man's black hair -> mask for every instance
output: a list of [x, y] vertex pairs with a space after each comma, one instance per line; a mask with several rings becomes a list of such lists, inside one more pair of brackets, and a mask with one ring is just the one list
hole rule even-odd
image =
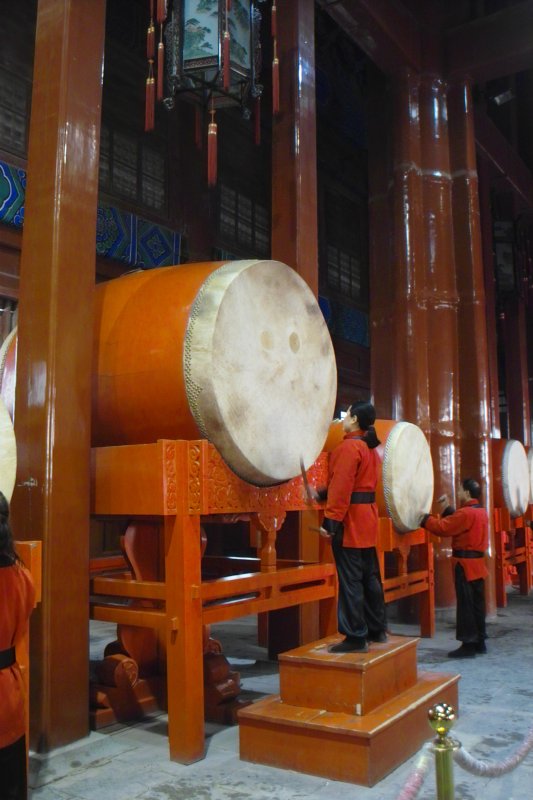
[[469, 492], [471, 498], [475, 499], [479, 499], [481, 496], [481, 487], [479, 483], [474, 479], [469, 477], [462, 480], [462, 486], [465, 491]]

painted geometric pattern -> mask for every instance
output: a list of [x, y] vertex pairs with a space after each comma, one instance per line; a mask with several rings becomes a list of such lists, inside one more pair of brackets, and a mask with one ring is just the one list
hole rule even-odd
[[180, 257], [181, 238], [180, 233], [138, 217], [137, 222], [137, 248], [135, 265], [146, 269], [156, 267], [169, 266], [179, 263]]
[[24, 207], [26, 180], [26, 171], [10, 165], [4, 162], [0, 161], [0, 221], [12, 225], [19, 227], [23, 226], [24, 216]]
[[136, 250], [135, 243], [136, 228], [134, 215], [111, 206], [99, 206], [97, 210], [96, 245], [97, 255], [114, 259], [131, 264], [134, 263]]

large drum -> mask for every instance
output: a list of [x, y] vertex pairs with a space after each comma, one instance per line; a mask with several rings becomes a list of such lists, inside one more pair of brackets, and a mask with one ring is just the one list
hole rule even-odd
[[[272, 485], [300, 474], [300, 457], [309, 465], [317, 459], [326, 438], [336, 398], [336, 367], [331, 338], [316, 299], [303, 279], [292, 269], [278, 261], [247, 261], [200, 263], [131, 273], [96, 287], [95, 306], [92, 439], [95, 446], [147, 443], [162, 439], [209, 438], [236, 475], [255, 485]], [[4, 357], [7, 370], [14, 341]], [[4, 374], [7, 397], [10, 376]]]
[[501, 508], [507, 508], [511, 516], [515, 518], [524, 514], [530, 501], [531, 486], [528, 459], [524, 446], [518, 440], [492, 439], [492, 461], [494, 496], [494, 506]]
[[[419, 427], [409, 422], [389, 420], [376, 420], [375, 425], [376, 431], [381, 443], [377, 449], [382, 461], [382, 475], [377, 487], [376, 498], [380, 515], [390, 517], [395, 529], [402, 534], [419, 528], [420, 513], [427, 513], [431, 510], [434, 486], [433, 468], [430, 447], [424, 434]], [[324, 450], [330, 451], [342, 441], [343, 436], [342, 421], [336, 419], [330, 427]]]

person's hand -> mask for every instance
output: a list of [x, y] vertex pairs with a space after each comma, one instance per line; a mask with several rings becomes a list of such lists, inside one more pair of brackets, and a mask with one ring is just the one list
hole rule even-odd
[[325, 529], [321, 526], [319, 530], [319, 533], [323, 538], [331, 540], [330, 539], [332, 538], [332, 534], [331, 534]]
[[449, 505], [449, 499], [447, 495], [443, 494], [438, 498], [437, 502], [442, 513]]

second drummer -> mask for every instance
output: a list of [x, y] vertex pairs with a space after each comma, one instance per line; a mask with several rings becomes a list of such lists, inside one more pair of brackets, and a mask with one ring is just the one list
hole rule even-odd
[[344, 439], [331, 454], [325, 513], [321, 531], [325, 535], [331, 537], [339, 584], [338, 610], [338, 630], [347, 638], [329, 648], [331, 652], [367, 652], [367, 641], [387, 642], [385, 604], [376, 549], [378, 524], [378, 514], [375, 498], [376, 485], [381, 468], [381, 462], [375, 448], [380, 444], [373, 426], [377, 414], [371, 403], [357, 403], [351, 405], [343, 421]]
[[453, 537], [452, 564], [454, 568], [454, 577], [457, 602], [456, 617], [456, 638], [462, 643], [458, 648], [448, 653], [449, 658], [470, 658], [486, 653], [485, 592], [485, 579], [488, 574], [484, 559], [485, 551], [488, 546], [488, 518], [486, 510], [480, 504], [481, 488], [478, 482], [472, 478], [466, 478], [461, 483], [458, 494], [461, 506], [457, 511], [449, 505], [447, 496], [443, 495], [438, 501], [442, 511], [441, 520], [426, 513], [421, 516], [421, 526], [440, 537]]

